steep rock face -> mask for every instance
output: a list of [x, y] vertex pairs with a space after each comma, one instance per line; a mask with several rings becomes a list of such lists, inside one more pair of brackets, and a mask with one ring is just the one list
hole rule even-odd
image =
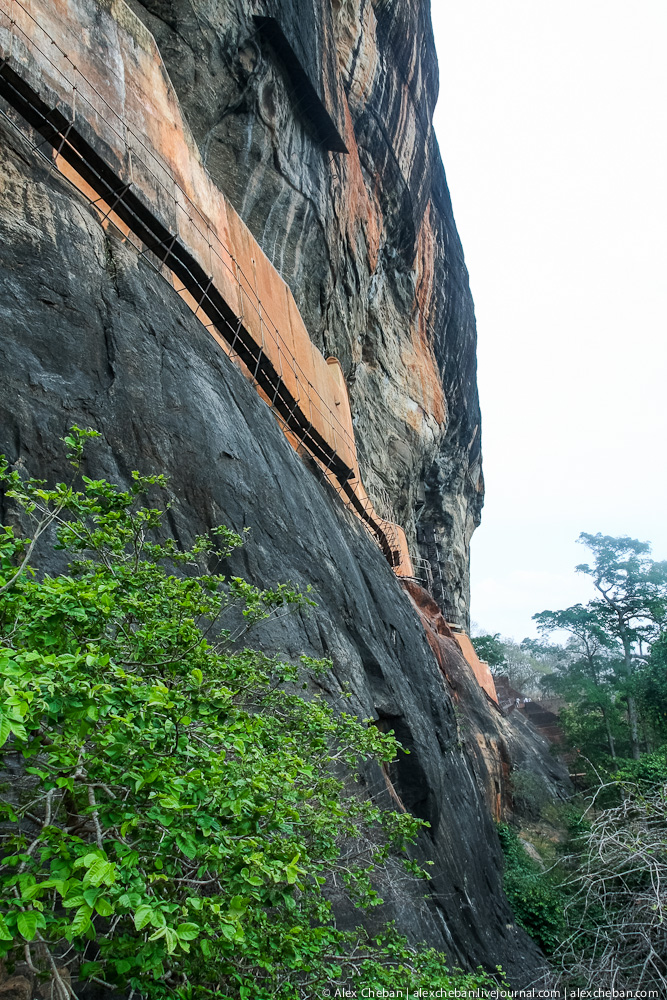
[[[468, 543], [479, 518], [483, 492], [480, 449], [480, 421], [476, 387], [474, 314], [464, 262], [431, 120], [437, 93], [437, 70], [427, 0], [333, 0], [233, 0], [130, 0], [131, 6], [153, 32], [207, 167], [292, 289], [313, 340], [324, 352], [340, 358], [350, 391], [363, 477], [372, 494], [389, 497], [387, 515], [403, 524], [414, 547], [433, 564], [436, 595], [449, 620], [468, 624]], [[309, 98], [290, 81], [295, 58], [336, 125], [349, 154], [330, 152], [312, 127]], [[281, 55], [256, 27], [255, 15], [274, 17], [295, 57]]]
[[471, 762], [477, 783], [491, 813], [497, 821], [518, 818], [533, 818], [531, 811], [531, 796], [535, 799], [534, 809], [539, 799], [554, 801], [566, 799], [573, 791], [567, 767], [551, 753], [551, 745], [521, 712], [506, 712], [483, 691], [462, 655], [453, 633], [445, 621], [437, 604], [427, 592], [411, 581], [405, 581], [404, 586], [424, 626], [426, 635], [457, 709], [458, 740]]
[[[308, 616], [287, 618], [268, 626], [258, 639], [266, 650], [331, 656], [335, 665], [325, 691], [334, 702], [348, 686], [354, 711], [394, 730], [410, 751], [387, 776], [404, 805], [432, 824], [419, 845], [419, 858], [435, 861], [429, 892], [398, 880], [383, 888], [388, 901], [385, 913], [415, 940], [426, 940], [446, 950], [453, 961], [469, 965], [502, 963], [517, 983], [529, 980], [542, 964], [537, 948], [514, 924], [501, 888], [499, 847], [470, 756], [460, 744], [451, 697], [416, 614], [376, 545], [290, 447], [267, 408], [175, 293], [137, 254], [103, 231], [89, 205], [38, 157], [5, 125], [0, 126], [0, 444], [13, 466], [50, 479], [67, 474], [58, 440], [72, 422], [97, 427], [103, 437], [92, 450], [87, 473], [126, 483], [133, 468], [170, 474], [175, 498], [169, 526], [183, 541], [219, 522], [251, 530], [250, 539], [232, 568], [265, 585], [289, 578], [297, 585], [312, 584], [320, 608]], [[386, 790], [385, 779], [376, 771], [366, 774], [369, 793]]]

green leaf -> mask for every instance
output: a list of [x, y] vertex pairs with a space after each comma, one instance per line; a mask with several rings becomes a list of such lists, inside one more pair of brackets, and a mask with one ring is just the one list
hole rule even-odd
[[13, 941], [13, 936], [8, 929], [4, 918], [2, 914], [0, 914], [0, 940], [9, 941]]
[[194, 859], [197, 854], [197, 846], [192, 835], [176, 834], [175, 841], [183, 854], [190, 859]]
[[80, 976], [85, 978], [93, 976], [98, 976], [104, 971], [104, 967], [102, 963], [97, 961], [87, 962], [82, 964], [79, 971]]
[[103, 884], [109, 886], [114, 883], [116, 875], [116, 867], [114, 863], [106, 861], [102, 858], [97, 857], [90, 866], [84, 879], [84, 884], [99, 886]]
[[90, 906], [94, 906], [96, 899], [100, 892], [100, 888], [87, 888], [83, 893], [83, 898], [86, 903]]
[[23, 742], [27, 742], [27, 733], [24, 725], [19, 722], [14, 720], [10, 720], [10, 726], [11, 730], [15, 737]]
[[7, 717], [3, 715], [0, 719], [0, 746], [4, 745], [10, 734], [12, 730], [10, 721]]
[[166, 927], [164, 930], [168, 953], [173, 954], [178, 946], [179, 942], [176, 933], [172, 928]]
[[16, 813], [10, 804], [5, 802], [0, 802], [0, 812], [6, 813], [7, 817], [10, 822], [14, 823], [18, 822], [18, 817]]
[[134, 922], [136, 930], [140, 931], [151, 922], [153, 915], [153, 908], [144, 904], [137, 909], [134, 915]]
[[85, 934], [90, 925], [91, 921], [92, 908], [84, 903], [76, 912], [69, 929], [70, 937], [80, 936]]
[[79, 891], [75, 895], [67, 898], [63, 902], [63, 906], [66, 908], [76, 907], [80, 906], [85, 902], [84, 897]]
[[101, 897], [95, 901], [94, 908], [99, 915], [103, 917], [108, 917], [114, 913], [114, 906], [108, 899]]
[[139, 907], [141, 899], [140, 893], [125, 893], [118, 898], [118, 904], [121, 908], [126, 909]]
[[84, 856], [78, 857], [73, 865], [73, 869], [77, 869], [81, 867], [89, 868], [94, 862], [102, 857], [101, 853], [97, 851], [90, 852]]
[[200, 928], [196, 923], [184, 923], [178, 925], [176, 929], [176, 933], [179, 939], [188, 941], [196, 939], [199, 936]]
[[44, 915], [36, 910], [29, 910], [20, 912], [17, 919], [17, 925], [19, 932], [23, 938], [29, 941], [33, 940], [36, 934], [38, 928], [46, 928], [46, 921]]

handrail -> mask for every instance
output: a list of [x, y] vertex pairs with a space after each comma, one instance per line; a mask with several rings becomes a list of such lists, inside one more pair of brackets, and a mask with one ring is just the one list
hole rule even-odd
[[[340, 371], [334, 373], [311, 342], [288, 288], [203, 168], [153, 39], [122, 0], [100, 6], [93, 0], [72, 0], [54, 6], [34, 0], [0, 0], [0, 94], [40, 138], [35, 147], [51, 146], [54, 165], [91, 201], [105, 226], [114, 223], [128, 241], [171, 283], [231, 358], [239, 364], [277, 416], [293, 446], [307, 449], [345, 504], [364, 523], [398, 574], [413, 575], [403, 528], [378, 516], [361, 482], [348, 397]], [[100, 67], [80, 40], [86, 16], [90, 19], [89, 38], [104, 39], [123, 72], [110, 72], [109, 61]], [[136, 120], [151, 100], [163, 116], [145, 117], [143, 133]], [[281, 332], [265, 307], [267, 297], [279, 315]], [[68, 4], [72, 15], [69, 19], [61, 12]]]

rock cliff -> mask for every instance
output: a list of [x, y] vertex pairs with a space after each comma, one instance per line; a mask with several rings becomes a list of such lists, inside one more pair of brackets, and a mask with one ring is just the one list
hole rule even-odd
[[[371, 494], [388, 496], [389, 516], [404, 526], [416, 552], [432, 563], [435, 594], [448, 619], [467, 625], [469, 582], [468, 544], [480, 515], [483, 492], [476, 374], [474, 313], [467, 275], [431, 119], [437, 95], [437, 66], [427, 0], [288, 0], [204, 2], [200, 0], [131, 0], [131, 6], [153, 32], [208, 170], [236, 208], [292, 290], [314, 343], [340, 359], [350, 392], [363, 478]], [[318, 129], [308, 82], [330, 116], [348, 152], [335, 152]], [[283, 46], [258, 26], [257, 15], [273, 18], [283, 35]]]
[[315, 344], [339, 358], [349, 386], [363, 478], [432, 566], [433, 596], [413, 584], [404, 592], [375, 544], [308, 463], [292, 450], [266, 406], [174, 291], [136, 252], [100, 224], [92, 208], [8, 123], [0, 122], [0, 447], [14, 467], [51, 480], [65, 473], [59, 439], [72, 423], [96, 427], [103, 436], [91, 451], [87, 473], [125, 483], [133, 470], [167, 472], [175, 492], [169, 527], [184, 542], [219, 522], [251, 533], [232, 568], [264, 587], [285, 579], [314, 588], [317, 611], [268, 625], [257, 639], [268, 651], [331, 657], [335, 665], [325, 692], [335, 703], [349, 688], [353, 711], [394, 732], [411, 753], [385, 771], [365, 774], [368, 793], [395, 799], [432, 825], [419, 844], [418, 857], [434, 863], [429, 891], [402, 881], [385, 885], [382, 919], [393, 918], [414, 941], [428, 940], [466, 967], [503, 965], [516, 984], [531, 980], [543, 964], [536, 946], [516, 927], [501, 888], [501, 856], [492, 821], [512, 811], [510, 772], [525, 768], [558, 795], [566, 778], [536, 734], [505, 716], [480, 689], [446, 622], [468, 622], [468, 543], [481, 511], [482, 491], [473, 306], [431, 120], [437, 89], [434, 51], [426, 0], [268, 0], [260, 5], [246, 0], [130, 0], [135, 12], [155, 35], [206, 166], [290, 286]]
[[[500, 821], [538, 818], [540, 804], [566, 799], [573, 791], [566, 765], [551, 752], [552, 745], [538, 728], [530, 724], [522, 712], [505, 712], [481, 687], [472, 670], [462, 656], [454, 634], [446, 622], [436, 602], [427, 592], [412, 581], [404, 581], [404, 586], [423, 624], [427, 638], [457, 710], [458, 738], [468, 757], [480, 791], [494, 819]], [[523, 794], [528, 789], [531, 795]]]
[[[411, 937], [436, 943], [465, 966], [503, 964], [518, 982], [530, 977], [542, 961], [536, 948], [515, 925], [501, 890], [501, 855], [475, 769], [460, 740], [452, 700], [417, 615], [376, 545], [290, 447], [268, 409], [175, 293], [134, 251], [103, 231], [88, 204], [5, 125], [0, 143], [3, 184], [0, 202], [0, 325], [3, 333], [0, 373], [0, 448], [15, 466], [48, 478], [64, 474], [58, 439], [72, 422], [97, 426], [104, 438], [91, 454], [88, 474], [125, 482], [134, 468], [169, 472], [175, 496], [170, 527], [183, 540], [221, 521], [252, 532], [235, 568], [265, 584], [284, 579], [313, 586], [319, 610], [274, 624], [259, 638], [266, 649], [331, 656], [336, 665], [326, 693], [334, 700], [349, 685], [354, 711], [394, 730], [411, 752], [388, 777], [405, 805], [432, 824], [420, 847], [420, 857], [436, 862], [430, 892], [398, 883], [386, 887], [387, 911]], [[386, 788], [382, 774], [368, 773], [370, 792]]]

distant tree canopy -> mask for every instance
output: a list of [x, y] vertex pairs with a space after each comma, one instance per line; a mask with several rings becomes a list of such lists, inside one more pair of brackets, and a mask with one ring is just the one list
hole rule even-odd
[[555, 663], [561, 659], [563, 654], [559, 647], [539, 642], [535, 640], [525, 639], [520, 643], [497, 634], [484, 634], [471, 639], [479, 658], [488, 662], [494, 676], [506, 676], [513, 688], [525, 694], [537, 694], [541, 689], [541, 681], [544, 675], [554, 669]]
[[[577, 540], [589, 549], [590, 561], [577, 565], [577, 571], [589, 576], [598, 595], [589, 602], [555, 610], [544, 610], [534, 615], [540, 639], [525, 638], [519, 643], [498, 633], [478, 635], [471, 640], [479, 656], [488, 662], [495, 676], [506, 675], [512, 688], [526, 695], [557, 697], [562, 703], [560, 716], [570, 744], [597, 766], [615, 765], [617, 758], [639, 759], [667, 742], [667, 561], [652, 560], [650, 544], [627, 536], [582, 533]], [[566, 641], [552, 642], [551, 636], [567, 634]]]
[[618, 756], [630, 755], [637, 761], [643, 751], [649, 752], [667, 739], [667, 561], [657, 562], [650, 557], [650, 544], [627, 536], [619, 537], [582, 533], [578, 540], [591, 550], [592, 562], [577, 565], [577, 571], [590, 577], [599, 596], [585, 605], [579, 604], [560, 610], [545, 610], [533, 616], [543, 637], [561, 631], [569, 632], [570, 637], [559, 658], [553, 658], [553, 669], [542, 681], [543, 690], [561, 697], [568, 706], [560, 713], [571, 739], [597, 760], [606, 753], [613, 761]]
[[[576, 982], [589, 988], [625, 990], [628, 996], [650, 988], [663, 997], [667, 988], [667, 699], [667, 563], [651, 559], [649, 544], [632, 538], [581, 533], [579, 541], [590, 550], [590, 560], [576, 568], [592, 580], [596, 595], [591, 601], [533, 615], [540, 637], [517, 643], [495, 634], [472, 639], [479, 654], [489, 661], [495, 674], [505, 674], [516, 691], [532, 694], [534, 688], [560, 702], [559, 718], [566, 736], [568, 765], [575, 760], [579, 788], [588, 800], [584, 812], [578, 795], [566, 807], [571, 811], [569, 853], [550, 858], [545, 869], [528, 856], [511, 826], [499, 829], [505, 858], [504, 884], [517, 920], [549, 955], [556, 984]], [[512, 776], [515, 794], [521, 794], [520, 773]]]
[[504, 643], [500, 640], [500, 633], [492, 634], [486, 634], [472, 638], [472, 643], [480, 659], [487, 662], [492, 669], [505, 666], [506, 660], [506, 652]]

